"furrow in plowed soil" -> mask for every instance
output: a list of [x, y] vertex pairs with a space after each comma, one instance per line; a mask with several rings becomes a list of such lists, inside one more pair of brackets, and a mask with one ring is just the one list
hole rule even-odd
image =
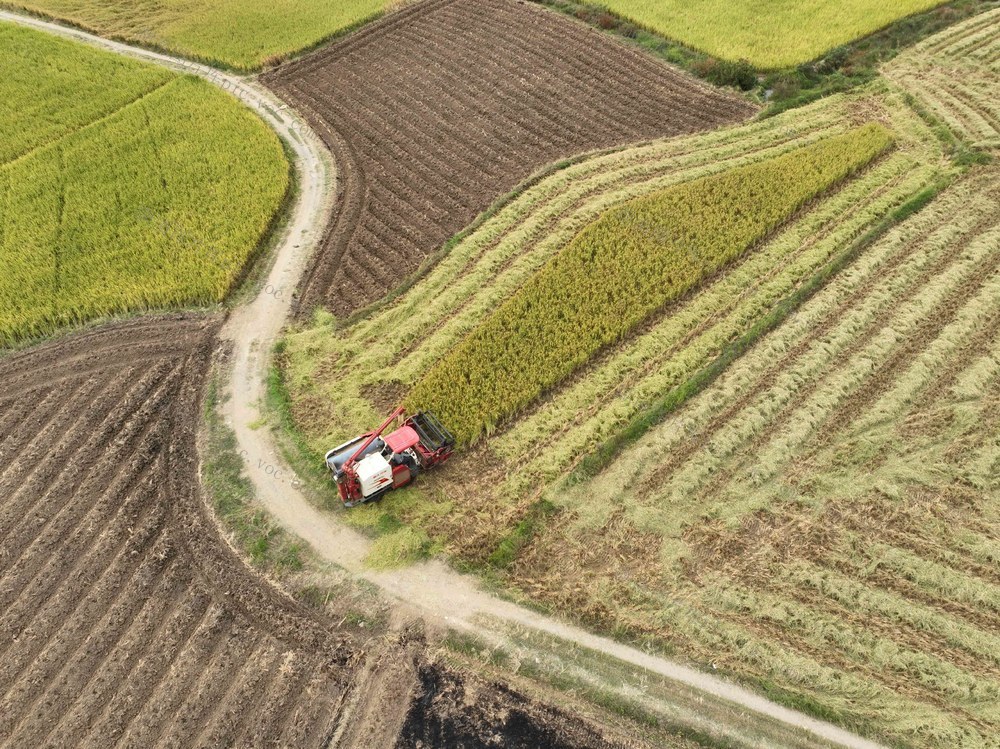
[[261, 634], [253, 630], [247, 630], [230, 623], [225, 636], [221, 641], [221, 647], [216, 648], [207, 664], [203, 664], [198, 674], [189, 675], [189, 688], [185, 700], [175, 712], [156, 747], [190, 747], [208, 722], [224, 696], [230, 684], [240, 679], [247, 661], [258, 645]]
[[47, 690], [41, 722], [23, 728], [19, 734], [26, 737], [37, 736], [36, 745], [41, 746], [48, 743], [64, 746], [65, 736], [73, 736], [86, 729], [95, 714], [99, 714], [104, 705], [115, 693], [120, 684], [126, 683], [134, 665], [144, 654], [149, 638], [155, 636], [166, 620], [164, 616], [179, 586], [183, 585], [183, 562], [172, 564], [160, 577], [156, 585], [143, 600], [142, 606], [134, 618], [123, 627], [106, 629], [93, 649], [96, 655], [76, 659], [58, 678], [59, 688]]
[[[9, 717], [10, 724], [5, 720], [0, 725], [0, 733], [9, 728], [20, 736], [37, 743], [29, 728], [34, 705], [39, 702], [58, 702], [62, 695], [57, 678], [69, 669], [77, 669], [81, 660], [86, 661], [107, 652], [124, 628], [138, 613], [143, 601], [149, 598], [166, 566], [167, 551], [163, 544], [156, 544], [157, 553], [145, 555], [127, 581], [127, 585], [116, 589], [110, 606], [93, 619], [89, 617], [67, 621], [45, 644], [44, 649], [30, 662], [14, 684], [14, 688], [0, 704], [0, 712]], [[15, 728], [13, 721], [19, 715], [22, 724]]]
[[[419, 643], [403, 641], [399, 643], [387, 643], [371, 652], [359, 672], [360, 682], [347, 696], [341, 715], [336, 737], [337, 745], [343, 749], [363, 749], [377, 745], [386, 745], [399, 734], [411, 702], [420, 691], [420, 683], [417, 672], [417, 662], [419, 658]], [[368, 699], [368, 695], [376, 695], [377, 699]]]
[[[158, 444], [156, 420], [130, 418], [126, 423], [123, 418], [135, 409], [146, 411], [147, 415], [160, 404], [167, 391], [176, 385], [176, 379], [163, 377], [168, 373], [159, 368], [151, 377], [144, 377], [124, 398], [120, 393], [116, 404], [111, 397], [101, 399], [108, 406], [113, 406], [121, 418], [110, 418], [99, 421], [100, 416], [90, 412], [91, 418], [76, 418], [77, 411], [68, 412], [73, 421], [65, 426], [63, 439], [53, 439], [48, 451], [60, 458], [59, 464], [55, 465], [36, 456], [30, 461], [31, 471], [21, 476], [19, 482], [3, 483], [15, 488], [7, 500], [12, 515], [21, 515], [25, 520], [5, 548], [18, 549], [17, 541], [39, 537], [47, 525], [69, 514], [72, 523], [72, 508], [65, 498], [75, 496], [78, 487], [93, 491], [93, 496], [101, 496], [104, 488], [122, 474], [119, 461], [134, 462], [136, 458], [150, 455], [149, 446], [142, 444], [143, 438], [152, 431], [153, 442]], [[94, 450], [107, 443], [113, 436], [114, 440], [109, 449], [95, 461]]]
[[329, 693], [332, 685], [321, 669], [314, 669], [312, 679], [303, 691], [307, 698], [299, 701], [298, 707], [287, 723], [282, 737], [277, 743], [284, 746], [325, 746], [329, 744], [328, 737], [332, 734], [334, 719], [340, 712], [343, 706], [344, 692], [339, 690], [335, 700]]
[[[3, 467], [9, 466], [9, 457], [22, 452], [26, 443], [36, 438], [39, 431], [47, 427], [65, 405], [65, 399], [74, 397], [73, 389], [46, 388], [41, 389], [30, 397], [18, 398], [3, 405], [4, 411], [1, 425], [4, 431], [0, 437], [0, 459]], [[0, 480], [2, 480], [6, 468], [0, 468]]]
[[[144, 545], [160, 531], [165, 513], [163, 509], [150, 504], [140, 505], [133, 496], [123, 502], [123, 511], [128, 519], [128, 525], [119, 521], [120, 513], [92, 543], [86, 534], [76, 533], [57, 550], [46, 563], [35, 555], [23, 558], [36, 564], [24, 563], [25, 572], [8, 585], [6, 576], [2, 596], [12, 602], [0, 623], [0, 631], [8, 633], [12, 639], [24, 633], [37, 640], [39, 649], [44, 643], [43, 634], [48, 632], [50, 626], [69, 625], [78, 620], [92, 619], [111, 598], [115, 590], [124, 586]], [[34, 655], [29, 647], [21, 647], [18, 652], [26, 660]], [[19, 659], [15, 655], [5, 659], [5, 671]]]
[[[333, 151], [344, 178], [336, 216], [301, 290], [300, 315], [321, 304], [342, 316], [378, 298], [414, 270], [422, 259], [497, 199], [544, 164], [585, 151], [716, 127], [752, 116], [754, 107], [739, 97], [716, 90], [576, 22], [542, 8], [512, 0], [427, 0], [388, 16], [357, 34], [261, 77], [264, 83], [302, 110]], [[376, 199], [394, 208], [391, 213], [375, 206]]]
[[259, 714], [266, 689], [270, 681], [264, 677], [274, 669], [278, 656], [272, 643], [268, 643], [258, 648], [252, 656], [246, 659], [246, 667], [241, 679], [233, 679], [224, 699], [219, 701], [217, 710], [202, 732], [192, 743], [193, 745], [218, 746], [228, 737], [238, 737], [244, 734], [239, 723]]
[[159, 634], [149, 644], [137, 669], [122, 681], [116, 694], [104, 706], [103, 715], [99, 712], [91, 717], [90, 743], [95, 746], [111, 746], [116, 737], [124, 736], [135, 717], [142, 712], [145, 705], [152, 704], [152, 696], [167, 674], [180, 653], [185, 651], [190, 640], [200, 625], [208, 610], [209, 598], [191, 589], [189, 580], [188, 587], [173, 604], [173, 614]]
[[280, 676], [272, 681], [261, 708], [247, 734], [260, 737], [265, 744], [276, 745], [275, 735], [280, 736], [285, 721], [294, 710], [297, 702], [302, 696], [302, 688], [307, 681], [310, 673], [310, 662], [306, 657], [289, 652], [282, 655], [278, 671]]
[[166, 679], [161, 682], [151, 696], [148, 707], [141, 711], [124, 736], [123, 745], [138, 748], [155, 746], [201, 675], [212, 663], [216, 651], [221, 648], [228, 638], [231, 621], [228, 612], [219, 604], [213, 602], [193, 635], [179, 654]]
[[[36, 481], [44, 479], [38, 473], [47, 464], [36, 458], [50, 450], [56, 450], [68, 463], [78, 452], [85, 452], [84, 447], [93, 427], [88, 412], [99, 413], [105, 410], [102, 406], [120, 400], [121, 394], [112, 392], [113, 377], [94, 377], [85, 382], [82, 387], [74, 391], [69, 388], [57, 413], [43, 426], [37, 425], [35, 435], [29, 444], [10, 443], [10, 454], [19, 458], [6, 463], [0, 475], [0, 485], [11, 492], [3, 508], [0, 523], [10, 531], [14, 528], [12, 518], [25, 516], [31, 508], [19, 504], [15, 498], [18, 493], [36, 497], [45, 495]], [[1, 542], [6, 531], [0, 531]], [[31, 401], [31, 395], [26, 395], [25, 400]]]
[[[64, 338], [0, 359], [0, 424], [3, 428], [0, 514], [4, 536], [0, 563], [0, 745], [14, 747], [107, 747], [120, 743], [147, 748], [160, 740], [167, 746], [255, 744], [257, 737], [244, 731], [250, 717], [239, 712], [247, 706], [262, 714], [257, 696], [276, 683], [288, 689], [279, 657], [252, 658], [266, 642], [266, 652], [290, 654], [300, 664], [297, 679], [329, 685], [318, 697], [338, 705], [343, 683], [350, 677], [349, 652], [328, 622], [299, 606], [249, 571], [221, 538], [199, 494], [195, 436], [203, 379], [214, 343], [216, 319], [177, 315], [128, 322]], [[259, 723], [261, 734], [281, 735], [300, 695], [292, 686], [285, 703], [291, 708]], [[308, 713], [327, 723], [330, 713], [318, 710]]]

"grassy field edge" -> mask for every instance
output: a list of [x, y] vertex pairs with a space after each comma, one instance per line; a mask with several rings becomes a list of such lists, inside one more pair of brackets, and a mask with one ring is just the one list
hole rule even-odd
[[[910, 47], [945, 29], [995, 7], [989, 0], [954, 0], [929, 10], [905, 16], [866, 36], [833, 48], [820, 56], [797, 66], [774, 69], [759, 68], [745, 61], [726, 61], [657, 32], [593, 2], [586, 0], [531, 0], [616, 37], [625, 44], [638, 48], [707, 82], [740, 90], [754, 102], [767, 104], [760, 117], [769, 117], [807, 104], [829, 95], [845, 92], [876, 79], [880, 65], [890, 60]], [[954, 14], [942, 20], [942, 11]]]

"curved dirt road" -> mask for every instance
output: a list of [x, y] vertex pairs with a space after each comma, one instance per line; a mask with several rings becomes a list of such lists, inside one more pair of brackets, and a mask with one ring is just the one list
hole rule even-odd
[[240, 98], [274, 128], [293, 151], [300, 189], [277, 248], [264, 286], [255, 298], [232, 312], [220, 336], [232, 346], [232, 366], [224, 412], [237, 437], [247, 469], [262, 504], [283, 526], [306, 541], [324, 558], [378, 585], [389, 595], [433, 621], [493, 638], [496, 631], [482, 625], [484, 616], [542, 632], [600, 652], [771, 719], [804, 730], [821, 740], [856, 749], [879, 749], [879, 745], [833, 725], [782, 706], [736, 684], [628, 646], [499, 599], [482, 590], [475, 578], [458, 573], [437, 559], [392, 572], [374, 572], [361, 565], [370, 545], [369, 539], [337, 522], [334, 515], [318, 512], [299, 489], [291, 469], [284, 463], [268, 430], [252, 428], [260, 419], [271, 350], [290, 314], [293, 293], [313, 251], [318, 248], [332, 206], [334, 167], [329, 153], [311, 129], [271, 93], [247, 79], [236, 77], [200, 64], [101, 38], [77, 29], [0, 10], [0, 19], [32, 27], [206, 78]]

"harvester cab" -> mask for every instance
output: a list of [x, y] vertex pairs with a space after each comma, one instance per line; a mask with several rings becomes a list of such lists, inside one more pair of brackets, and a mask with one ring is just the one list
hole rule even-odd
[[[454, 450], [454, 438], [429, 411], [404, 417], [405, 409], [400, 407], [389, 416], [378, 429], [359, 436], [329, 451], [325, 458], [345, 507], [378, 499], [388, 492], [411, 483], [420, 472], [446, 461]], [[391, 432], [385, 433], [401, 418], [401, 424]]]

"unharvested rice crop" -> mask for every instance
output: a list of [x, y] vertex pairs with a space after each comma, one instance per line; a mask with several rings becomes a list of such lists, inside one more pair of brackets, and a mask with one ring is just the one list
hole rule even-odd
[[422, 379], [406, 400], [412, 409], [432, 409], [466, 445], [493, 431], [496, 425], [529, 404], [589, 360], [599, 350], [628, 336], [637, 326], [745, 253], [808, 201], [867, 164], [891, 145], [891, 136], [882, 125], [871, 124], [776, 157], [674, 186], [613, 208], [581, 232], [507, 302], [477, 328]]
[[7, 0], [1, 4], [66, 21], [102, 35], [122, 38], [226, 67], [244, 70], [252, 70], [313, 46], [332, 36], [346, 31], [380, 14], [387, 4], [386, 0], [242, 0], [52, 0]]
[[0, 26], [0, 59], [3, 63], [3, 75], [0, 79], [0, 98], [5, 104], [0, 110], [0, 164], [5, 164], [33, 150], [104, 118], [170, 81], [174, 76], [164, 68], [144, 64], [119, 55], [100, 55], [87, 46], [63, 41], [44, 40], [39, 35], [3, 22]]
[[289, 185], [288, 165], [277, 137], [257, 117], [231, 97], [198, 78], [176, 76], [33, 31], [0, 24], [0, 64], [5, 74], [0, 87], [9, 102], [32, 102], [0, 120], [3, 155], [0, 172], [0, 346], [62, 326], [131, 311], [216, 303], [229, 293], [269, 229]]
[[793, 66], [816, 59], [831, 49], [868, 35], [902, 18], [943, 4], [946, 0], [800, 0], [794, 3], [782, 0], [637, 0], [598, 0], [598, 4], [653, 31], [720, 58], [733, 61], [745, 59], [758, 68], [773, 69]]
[[495, 490], [468, 495], [456, 486], [464, 501], [437, 524], [489, 509], [490, 522], [467, 527], [470, 545], [491, 544], [477, 533], [490, 536], [515, 523], [541, 486], [558, 477], [670, 390], [683, 384], [802, 283], [837, 258], [851, 241], [939, 177], [942, 169], [940, 145], [923, 121], [894, 94], [879, 96], [832, 97], [806, 109], [740, 127], [641, 146], [590, 158], [556, 171], [462, 235], [421, 282], [394, 301], [345, 329], [326, 316], [287, 337], [285, 376], [293, 397], [295, 415], [313, 450], [320, 453], [383, 416], [442, 359], [587, 227], [605, 212], [632, 199], [661, 192], [668, 187], [776, 157], [850, 131], [852, 119], [875, 116], [885, 122], [896, 140], [896, 149], [836, 193], [821, 199], [753, 253], [624, 341], [615, 344], [490, 437], [485, 448], [496, 468]]

